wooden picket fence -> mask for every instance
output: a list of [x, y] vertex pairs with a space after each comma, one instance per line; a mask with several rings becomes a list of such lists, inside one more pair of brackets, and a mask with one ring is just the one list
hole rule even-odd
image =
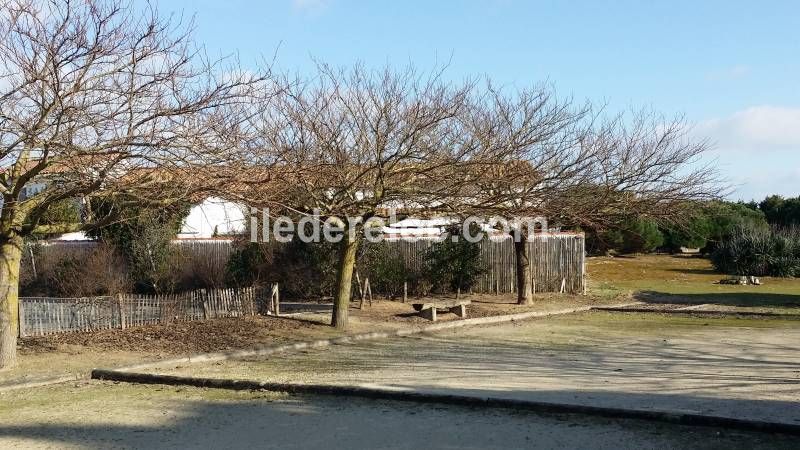
[[[252, 316], [258, 312], [262, 302], [255, 286], [241, 289], [198, 290], [179, 294], [161, 295], [146, 295], [122, 294], [110, 297], [73, 298], [21, 297], [19, 302], [20, 316], [20, 336], [37, 336], [67, 332], [83, 332], [108, 329], [122, 329], [131, 326], [202, 320], [214, 318]], [[271, 303], [263, 305], [268, 308], [275, 308]]]

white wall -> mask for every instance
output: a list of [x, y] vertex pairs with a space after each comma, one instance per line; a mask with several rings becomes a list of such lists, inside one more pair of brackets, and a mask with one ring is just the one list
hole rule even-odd
[[209, 238], [214, 236], [215, 228], [220, 236], [241, 233], [245, 231], [246, 219], [244, 206], [215, 197], [209, 197], [201, 203], [192, 207], [187, 217], [184, 221], [181, 231], [178, 236], [179, 239], [194, 238]]

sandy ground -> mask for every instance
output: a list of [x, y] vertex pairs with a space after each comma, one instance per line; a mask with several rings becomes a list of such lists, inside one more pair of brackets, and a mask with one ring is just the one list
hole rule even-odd
[[[91, 369], [97, 367], [110, 368], [156, 361], [177, 356], [185, 356], [198, 353], [247, 349], [341, 336], [345, 334], [419, 327], [430, 323], [415, 312], [410, 304], [376, 298], [371, 306], [367, 305], [361, 310], [352, 307], [349, 329], [345, 332], [330, 328], [331, 305], [312, 302], [285, 302], [287, 317], [281, 318], [259, 316], [134, 327], [124, 330], [104, 330], [86, 333], [69, 333], [21, 339], [19, 343], [19, 366], [13, 369], [0, 371], [0, 391], [5, 386], [66, 376], [75, 377], [86, 376]], [[475, 302], [467, 307], [469, 318], [532, 311], [548, 311], [583, 305], [603, 304], [599, 300], [589, 297], [566, 295], [541, 295], [534, 305], [518, 306], [511, 295], [475, 295], [470, 297]], [[453, 314], [440, 314], [440, 321], [459, 319]], [[607, 305], [612, 300], [604, 299]]]
[[712, 428], [677, 426], [627, 420], [613, 420], [567, 415], [542, 415], [501, 410], [484, 411], [471, 408], [423, 406], [411, 403], [301, 396], [289, 396], [267, 393], [85, 382], [77, 384], [53, 386], [36, 390], [0, 393], [0, 448], [237, 448], [323, 449], [336, 448], [359, 449], [397, 449], [570, 448], [615, 449], [638, 448], [693, 448], [714, 449], [793, 448], [797, 438], [787, 436], [735, 432]]
[[176, 368], [164, 368], [156, 372], [196, 376], [294, 382], [359, 385], [435, 392], [643, 409], [677, 411], [800, 424], [800, 322], [774, 319], [677, 317], [655, 314], [636, 314], [592, 312], [500, 326], [451, 331], [428, 335], [352, 344], [273, 357]]

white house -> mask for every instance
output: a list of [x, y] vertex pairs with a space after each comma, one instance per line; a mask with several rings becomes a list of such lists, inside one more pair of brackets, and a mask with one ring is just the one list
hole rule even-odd
[[192, 207], [182, 226], [178, 239], [204, 239], [222, 236], [245, 233], [247, 223], [246, 208], [242, 205], [215, 197], [209, 197], [202, 202]]

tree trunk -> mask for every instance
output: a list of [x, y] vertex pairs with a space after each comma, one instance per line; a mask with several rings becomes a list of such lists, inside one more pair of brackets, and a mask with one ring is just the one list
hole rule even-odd
[[523, 305], [528, 305], [532, 304], [532, 296], [531, 283], [529, 278], [530, 270], [529, 252], [527, 243], [527, 239], [523, 234], [519, 240], [514, 242], [514, 247], [516, 259], [516, 276], [518, 299], [518, 304]]
[[0, 246], [0, 370], [12, 367], [16, 364], [16, 352], [17, 338], [19, 331], [19, 299], [18, 295], [19, 281], [19, 275], [23, 243], [20, 237], [7, 238]]
[[340, 251], [339, 266], [337, 276], [337, 293], [334, 302], [334, 306], [332, 320], [332, 326], [338, 329], [343, 330], [347, 328], [348, 318], [348, 310], [351, 296], [352, 280], [359, 242], [357, 237], [352, 239], [346, 234], [340, 245]]

